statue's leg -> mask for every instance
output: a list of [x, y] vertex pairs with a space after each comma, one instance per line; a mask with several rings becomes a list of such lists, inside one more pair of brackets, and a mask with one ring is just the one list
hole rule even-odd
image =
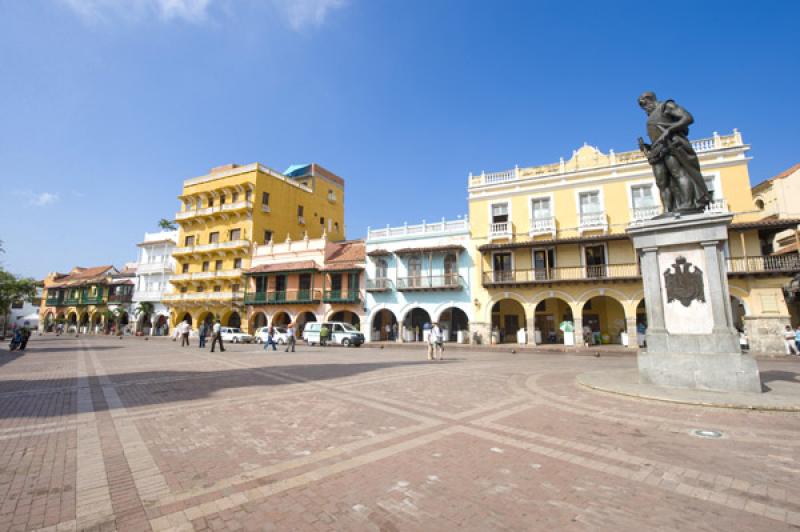
[[657, 187], [658, 187], [663, 207], [665, 212], [669, 212], [674, 210], [673, 199], [673, 194], [671, 188], [670, 177], [669, 172], [663, 162], [652, 164], [652, 169], [654, 174]]
[[664, 160], [665, 164], [668, 169], [670, 174], [676, 183], [680, 196], [676, 202], [679, 209], [690, 209], [694, 207], [694, 188], [691, 180], [682, 167], [679, 161], [671, 154], [666, 156]]

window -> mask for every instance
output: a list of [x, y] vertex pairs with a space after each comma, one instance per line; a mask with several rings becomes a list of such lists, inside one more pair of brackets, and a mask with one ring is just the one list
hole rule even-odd
[[531, 200], [532, 216], [534, 220], [539, 220], [550, 219], [552, 216], [550, 202], [550, 198], [537, 198]]
[[310, 292], [312, 279], [310, 273], [304, 273], [299, 275], [298, 280], [298, 286], [300, 293], [298, 295], [298, 299], [309, 299]]
[[270, 195], [268, 192], [263, 192], [262, 195], [262, 206], [269, 207], [269, 203]]
[[215, 271], [219, 271], [222, 270], [223, 266], [223, 260], [216, 260], [215, 263]]
[[209, 199], [208, 197], [208, 207], [213, 207], [214, 205], [214, 199], [210, 197]]
[[508, 203], [500, 203], [496, 204], [493, 204], [491, 208], [492, 216], [492, 223], [503, 223], [508, 222]]
[[240, 285], [238, 284], [232, 284], [231, 287], [231, 291], [234, 292], [239, 292], [240, 290]]
[[334, 231], [335, 233], [339, 233], [339, 226], [338, 222], [335, 222], [334, 225]]
[[252, 193], [251, 195], [251, 190], [247, 190], [246, 192], [245, 190], [245, 201], [250, 201], [251, 199]]
[[189, 211], [192, 210], [193, 206], [193, 204], [192, 200], [187, 200], [185, 203], [185, 211]]
[[220, 197], [220, 206], [224, 205], [226, 201], [226, 196], [223, 194], [221, 194]]
[[552, 269], [555, 267], [555, 251], [553, 247], [549, 248], [534, 249], [532, 259], [533, 257], [534, 276], [536, 280], [548, 280], [552, 278], [554, 273]]
[[376, 278], [380, 280], [388, 278], [388, 265], [386, 259], [378, 259], [376, 262]]
[[711, 201], [718, 199], [718, 193], [719, 192], [715, 191], [716, 185], [716, 180], [714, 176], [703, 176], [703, 178], [709, 193], [709, 197]]
[[195, 237], [193, 235], [191, 236], [186, 236], [185, 239], [185, 246], [188, 247], [193, 246], [195, 241]]
[[585, 264], [587, 277], [593, 278], [606, 277], [606, 253], [604, 244], [587, 246], [584, 249]]
[[221, 292], [221, 286], [217, 285], [215, 286], [214, 287], [214, 292]]
[[421, 285], [422, 259], [418, 256], [413, 256], [409, 258], [408, 264], [408, 268], [409, 286], [416, 287]]
[[181, 287], [180, 290], [181, 293], [187, 293], [188, 290], [187, 287], [183, 286], [185, 287]]
[[182, 273], [188, 273], [189, 271], [189, 264], [187, 263], [183, 264], [182, 265]]
[[458, 275], [457, 272], [457, 260], [456, 255], [452, 253], [448, 253], [444, 258], [444, 270], [445, 284], [449, 285], [455, 283]]
[[239, 193], [238, 192], [234, 192], [233, 191], [231, 200], [233, 204], [234, 203], [237, 202], [239, 197]]
[[219, 241], [219, 232], [211, 232], [213, 233], [209, 233], [209, 243], [211, 244], [220, 242]]
[[304, 224], [304, 208], [302, 205], [298, 205], [297, 210], [298, 222], [302, 224], [303, 222]]
[[493, 257], [493, 269], [495, 282], [502, 281], [509, 281], [513, 279], [512, 253], [496, 253]]
[[233, 262], [233, 268], [236, 269], [240, 269], [242, 266], [242, 259], [240, 258], [235, 258]]
[[205, 292], [204, 291], [204, 286], [202, 285], [198, 285], [196, 288], [196, 292], [199, 293]]
[[230, 241], [239, 240], [241, 237], [241, 229], [237, 228], [238, 229], [234, 229], [230, 230], [229, 235], [229, 239]]
[[271, 242], [273, 237], [273, 232], [270, 230], [265, 230], [264, 233], [264, 244], [267, 244]]
[[602, 207], [600, 201], [600, 195], [599, 191], [579, 192], [579, 207], [581, 215], [594, 214], [602, 213]]
[[335, 192], [331, 189], [329, 189], [328, 192], [328, 200], [333, 202], [336, 201], [336, 196]]
[[204, 261], [202, 264], [202, 272], [209, 272], [209, 261]]
[[631, 196], [633, 208], [636, 209], [650, 208], [656, 205], [653, 193], [653, 185], [649, 184], [645, 184], [643, 185], [636, 185], [631, 187]]
[[325, 224], [325, 219], [324, 217], [320, 217], [320, 225], [324, 226]]

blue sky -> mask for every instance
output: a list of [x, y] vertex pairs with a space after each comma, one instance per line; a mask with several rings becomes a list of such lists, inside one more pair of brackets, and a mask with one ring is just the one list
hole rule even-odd
[[50, 271], [134, 260], [144, 231], [155, 231], [157, 219], [174, 216], [183, 179], [203, 174], [216, 164], [260, 162], [281, 171], [293, 163], [317, 161], [346, 179], [346, 227], [348, 238], [364, 237], [367, 227], [456, 217], [465, 213], [467, 173], [554, 162], [586, 142], [606, 151], [635, 149], [635, 139], [643, 133], [644, 116], [635, 104], [638, 94], [648, 89], [677, 100], [696, 116], [693, 138], [739, 128], [752, 147], [751, 179], [756, 183], [800, 161], [800, 114], [796, 100], [800, 83], [800, 46], [796, 37], [800, 2], [610, 2], [301, 0], [0, 0], [0, 236], [6, 249], [2, 266], [17, 273], [40, 277]]

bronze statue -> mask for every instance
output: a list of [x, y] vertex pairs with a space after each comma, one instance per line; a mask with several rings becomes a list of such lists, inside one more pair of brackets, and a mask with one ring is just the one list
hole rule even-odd
[[672, 100], [658, 101], [654, 92], [644, 92], [638, 99], [639, 106], [648, 114], [646, 125], [647, 132], [652, 144], [646, 144], [642, 138], [638, 139], [640, 148], [647, 158], [653, 170], [665, 213], [687, 213], [702, 212], [710, 201], [709, 193], [701, 172], [698, 158], [688, 138], [689, 127], [694, 121], [692, 115]]

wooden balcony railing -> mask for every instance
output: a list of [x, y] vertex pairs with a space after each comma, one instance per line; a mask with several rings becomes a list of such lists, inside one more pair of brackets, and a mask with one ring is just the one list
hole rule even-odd
[[379, 278], [375, 279], [366, 279], [366, 290], [370, 292], [380, 292], [392, 290], [394, 287], [394, 283], [390, 279], [386, 278]]
[[416, 276], [400, 278], [397, 279], [397, 291], [403, 291], [447, 290], [460, 290], [464, 288], [465, 284], [464, 280], [459, 274], [448, 274], [436, 276]]
[[319, 303], [321, 299], [321, 290], [315, 289], [298, 289], [300, 290], [269, 291], [251, 292], [245, 295], [245, 304], [264, 304], [268, 305], [275, 304], [291, 304], [314, 303]]
[[323, 303], [359, 303], [361, 299], [359, 290], [355, 289], [341, 289], [339, 290], [325, 290], [323, 296]]
[[788, 255], [761, 256], [730, 258], [726, 260], [727, 270], [729, 274], [782, 273], [792, 273], [800, 271], [800, 255], [794, 254], [786, 254]]
[[127, 294], [112, 294], [108, 296], [108, 303], [130, 303], [132, 300], [132, 292]]
[[519, 270], [483, 272], [483, 285], [503, 284], [544, 283], [614, 279], [638, 279], [641, 275], [638, 264], [633, 263], [629, 264], [615, 264], [567, 267], [523, 269]]

